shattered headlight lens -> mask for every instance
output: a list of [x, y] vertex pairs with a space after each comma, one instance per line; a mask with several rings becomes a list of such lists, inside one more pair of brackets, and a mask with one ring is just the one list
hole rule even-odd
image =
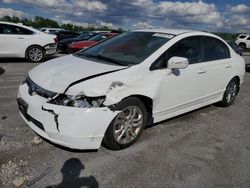
[[74, 96], [67, 95], [63, 94], [60, 95], [50, 101], [50, 103], [58, 105], [68, 106], [73, 107], [85, 108], [98, 107], [102, 106], [103, 103], [105, 99], [105, 96], [97, 97], [87, 97], [82, 95]]

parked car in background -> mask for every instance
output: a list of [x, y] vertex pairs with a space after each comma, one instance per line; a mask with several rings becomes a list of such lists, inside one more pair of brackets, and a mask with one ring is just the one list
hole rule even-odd
[[68, 50], [67, 48], [68, 53], [73, 53], [78, 51], [82, 49], [85, 49], [102, 41], [113, 37], [119, 34], [120, 33], [101, 33], [93, 37], [88, 40], [78, 42], [74, 42], [68, 45]]
[[31, 62], [40, 62], [44, 60], [46, 56], [53, 55], [56, 51], [57, 46], [56, 43], [57, 40], [55, 35], [50, 35], [29, 27], [20, 24], [16, 24], [7, 22], [0, 22], [0, 58], [25, 58]]
[[88, 40], [90, 39], [99, 33], [90, 32], [86, 32], [81, 34], [77, 37], [73, 38], [63, 39], [59, 41], [57, 46], [58, 50], [63, 52], [67, 52], [68, 45], [72, 43], [72, 42], [76, 42], [86, 40]]
[[241, 47], [236, 44], [236, 42], [232, 41], [228, 41], [227, 43], [233, 48], [235, 52], [242, 56], [244, 51]]
[[250, 35], [246, 34], [240, 34], [237, 38], [237, 40], [235, 41], [237, 45], [238, 45], [244, 50], [249, 49], [250, 47]]
[[64, 39], [73, 38], [78, 37], [80, 34], [76, 32], [72, 31], [68, 31], [64, 30], [65, 31], [61, 31], [57, 32], [57, 34], [58, 42]]
[[26, 80], [20, 85], [17, 97], [18, 104], [21, 116], [26, 123], [39, 135], [57, 144], [76, 149], [98, 149], [103, 142], [106, 147], [115, 150], [124, 149], [134, 144], [138, 139], [147, 125], [159, 122], [217, 102], [226, 107], [231, 105], [236, 97], [243, 82], [245, 71], [245, 61], [223, 40], [217, 36], [206, 32], [166, 29], [147, 29], [127, 32], [119, 36], [106, 40], [80, 52], [51, 60], [39, 65], [28, 72]]
[[60, 31], [64, 31], [64, 29], [60, 28], [41, 28], [40, 31], [50, 34], [54, 34], [55, 35]]

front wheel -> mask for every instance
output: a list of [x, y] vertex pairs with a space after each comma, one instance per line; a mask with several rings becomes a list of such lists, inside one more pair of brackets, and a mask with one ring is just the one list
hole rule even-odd
[[124, 149], [130, 146], [136, 142], [142, 133], [146, 124], [147, 124], [148, 117], [148, 113], [142, 101], [135, 97], [132, 97], [125, 99], [118, 103], [115, 108], [114, 110], [117, 110], [121, 111], [113, 120], [109, 126], [105, 134], [104, 139], [103, 141], [105, 146], [109, 148], [109, 149], [116, 150]]
[[223, 96], [223, 98], [221, 102], [222, 106], [226, 107], [231, 105], [233, 102], [239, 90], [239, 84], [237, 79], [235, 78], [233, 78], [229, 83], [227, 86], [226, 90]]
[[39, 46], [33, 46], [29, 47], [26, 51], [26, 59], [31, 62], [42, 62], [44, 60], [45, 56], [45, 54], [43, 48]]

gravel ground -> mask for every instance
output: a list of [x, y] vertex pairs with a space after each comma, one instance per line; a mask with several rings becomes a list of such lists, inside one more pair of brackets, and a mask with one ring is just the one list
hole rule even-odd
[[[102, 147], [97, 151], [74, 151], [59, 147], [38, 138], [34, 132], [25, 124], [19, 115], [15, 99], [18, 86], [28, 70], [37, 64], [26, 63], [19, 59], [5, 60], [1, 59], [0, 65], [6, 72], [0, 76], [0, 187], [13, 187], [17, 186], [24, 187], [28, 186], [37, 188], [63, 184], [67, 187], [79, 187], [83, 186], [96, 187], [168, 187], [216, 188], [240, 187], [245, 188], [250, 188], [250, 122], [250, 73], [246, 73], [245, 80], [234, 104], [226, 109], [212, 105], [163, 122], [145, 130], [141, 138], [134, 146], [122, 151], [111, 151]], [[246, 61], [250, 62], [250, 55], [245, 54]]]

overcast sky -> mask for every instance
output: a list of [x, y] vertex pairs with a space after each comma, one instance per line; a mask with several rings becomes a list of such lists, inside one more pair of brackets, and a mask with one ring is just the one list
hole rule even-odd
[[71, 23], [84, 26], [88, 24], [105, 25], [115, 27], [121, 27], [125, 29], [148, 28], [184, 28], [208, 31], [246, 32], [250, 33], [250, 0], [205, 0], [201, 1], [189, 0], [172, 1], [150, 0], [0, 0], [0, 17], [7, 15], [11, 16], [26, 17], [31, 18], [35, 16], [42, 16], [46, 18], [54, 19], [60, 23]]

